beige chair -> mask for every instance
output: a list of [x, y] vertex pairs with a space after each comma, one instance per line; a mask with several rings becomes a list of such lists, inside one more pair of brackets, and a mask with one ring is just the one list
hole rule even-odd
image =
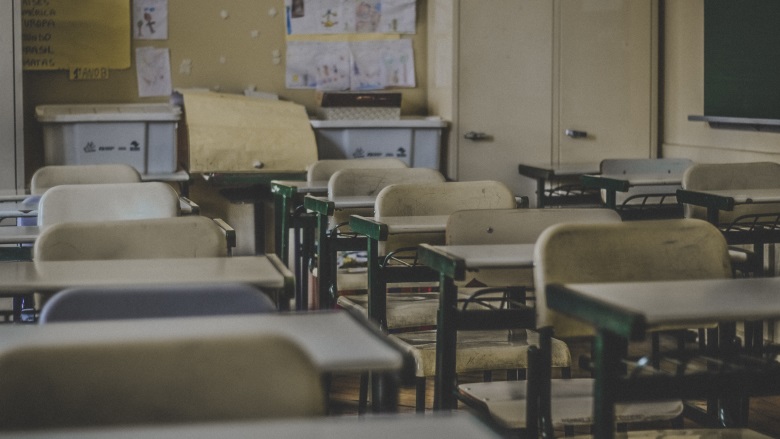
[[39, 204], [38, 225], [43, 228], [62, 222], [93, 221], [102, 221], [175, 217], [180, 214], [179, 198], [175, 190], [165, 183], [157, 182], [142, 183], [84, 184], [74, 185], [58, 185], [46, 191], [42, 196]]
[[[716, 228], [705, 221], [686, 219], [630, 222], [615, 224], [559, 224], [546, 229], [536, 242], [534, 280], [538, 291], [544, 291], [545, 286], [552, 283], [573, 283], [726, 278], [732, 276], [725, 239]], [[591, 424], [593, 380], [584, 378], [552, 380], [549, 394], [541, 398], [549, 408], [543, 426], [548, 432], [554, 427]], [[478, 383], [459, 386], [459, 392], [480, 405], [499, 423], [508, 428], [523, 428], [526, 424], [526, 384], [517, 382]], [[593, 336], [592, 328], [580, 322], [549, 310], [546, 306], [545, 294], [538, 294], [536, 298], [537, 322], [543, 341], [552, 333], [562, 339]], [[617, 422], [631, 422], [661, 420], [671, 420], [681, 415], [683, 407], [681, 401], [662, 401], [638, 404], [619, 404], [616, 408]], [[546, 365], [541, 372], [549, 375], [549, 351], [541, 344]]]
[[55, 345], [34, 345], [3, 351], [0, 356], [0, 430], [7, 431], [126, 425], [187, 423], [313, 416], [325, 414], [325, 399], [319, 371], [297, 343], [281, 335], [259, 334], [245, 337], [193, 337], [165, 340], [127, 341], [116, 344], [96, 342], [77, 342]]
[[[448, 216], [454, 212], [465, 209], [511, 209], [517, 205], [512, 191], [502, 183], [494, 181], [408, 183], [391, 185], [380, 191], [375, 204], [375, 219], [380, 222], [386, 217], [407, 216]], [[404, 269], [394, 262], [391, 256], [387, 266], [381, 269], [379, 284], [370, 286], [376, 289], [369, 294], [386, 301], [386, 316], [372, 316], [385, 324], [388, 330], [400, 332], [414, 328], [435, 326], [438, 303], [438, 293], [403, 292], [386, 293], [388, 284], [404, 289], [416, 290], [421, 287], [432, 289], [438, 288], [438, 278], [432, 273], [428, 283], [409, 282], [404, 279]], [[485, 371], [484, 363], [474, 360], [491, 350], [507, 353], [493, 363], [496, 369], [520, 369], [524, 363], [526, 340], [504, 341], [495, 345], [487, 346], [488, 335], [481, 333], [472, 333], [464, 336], [464, 343], [474, 348], [481, 347], [485, 349], [471, 349], [465, 346], [457, 353], [464, 358], [458, 362], [462, 367], [461, 371]], [[415, 248], [418, 243], [444, 244], [445, 232], [440, 232], [390, 236], [387, 241], [380, 243], [380, 254], [385, 256], [404, 248]], [[417, 411], [424, 411], [426, 378], [435, 375], [435, 349], [431, 349], [419, 350], [410, 349], [411, 354], [417, 356]], [[337, 304], [341, 307], [367, 313], [368, 296], [364, 295], [340, 296]], [[412, 343], [411, 338], [421, 336], [413, 342], [418, 346], [430, 344], [432, 331], [410, 333], [408, 338], [400, 340]], [[392, 277], [388, 274], [391, 270], [397, 273]], [[505, 349], [508, 344], [514, 349]]]
[[[780, 188], [780, 164], [772, 162], [752, 162], [744, 163], [696, 164], [687, 169], [683, 176], [682, 189], [698, 190]], [[720, 211], [718, 218], [720, 227], [726, 228], [733, 224], [744, 223], [749, 224], [756, 220], [761, 221], [761, 215], [768, 215], [773, 222], [780, 213], [780, 203], [757, 204], [742, 204], [735, 206], [733, 211]], [[766, 267], [758, 267], [763, 259], [759, 257], [753, 252], [741, 247], [731, 247], [730, 252], [733, 268], [746, 273], [760, 271]], [[684, 211], [685, 217], [690, 218], [707, 219], [707, 213], [704, 207], [685, 204]], [[764, 251], [762, 247], [755, 251]]]
[[140, 219], [109, 221], [91, 221], [59, 223], [46, 228], [36, 241], [33, 253], [34, 260], [39, 261], [127, 259], [214, 257], [228, 256], [231, 248], [228, 243], [235, 245], [235, 239], [229, 226], [222, 221], [200, 216], [187, 216], [183, 217]]
[[[599, 208], [589, 209], [562, 208], [558, 209], [479, 209], [456, 211], [449, 216], [446, 232], [446, 245], [500, 244], [533, 244], [544, 229], [554, 224], [569, 221], [582, 223], [621, 222], [619, 214], [612, 210]], [[527, 368], [527, 347], [538, 342], [538, 335], [532, 331], [515, 329], [483, 331], [463, 331], [458, 333], [456, 373], [461, 374], [469, 372]], [[532, 270], [528, 269], [507, 270], [482, 270], [478, 273], [473, 273], [464, 281], [459, 283], [459, 296], [463, 301], [481, 289], [473, 285], [488, 287], [520, 287], [527, 290], [533, 290]], [[435, 376], [436, 354], [436, 330], [401, 332], [392, 336], [409, 350], [417, 361], [418, 380]], [[568, 369], [571, 364], [571, 357], [565, 344], [556, 340], [553, 344], [552, 363], [554, 367]], [[438, 301], [429, 304], [431, 312], [436, 312]], [[480, 306], [479, 300], [469, 306]], [[533, 329], [530, 321], [526, 326]]]
[[370, 169], [383, 168], [404, 168], [408, 167], [405, 162], [395, 158], [367, 158], [363, 159], [334, 159], [318, 160], [307, 167], [307, 182], [324, 181], [328, 181], [333, 174], [339, 170], [353, 168], [366, 168]]
[[[376, 196], [383, 189], [391, 184], [406, 183], [418, 183], [445, 182], [444, 176], [437, 171], [426, 168], [390, 168], [378, 169], [350, 168], [338, 171], [331, 176], [328, 185], [328, 194], [330, 198], [345, 196]], [[355, 266], [336, 270], [334, 291], [363, 292], [367, 291], [367, 283], [366, 270]], [[339, 239], [339, 236], [349, 235], [351, 231], [348, 226], [349, 215], [356, 215], [373, 216], [375, 208], [337, 209], [329, 220], [331, 229], [337, 228], [338, 233], [332, 233], [332, 239]], [[334, 249], [339, 247], [336, 240]], [[365, 253], [365, 245], [360, 250]], [[332, 260], [336, 256], [331, 254]]]
[[87, 184], [110, 183], [136, 183], [142, 181], [141, 176], [135, 168], [129, 165], [121, 164], [104, 164], [100, 165], [51, 165], [42, 167], [35, 171], [31, 179], [31, 195], [41, 195], [47, 190], [55, 186], [66, 184]]

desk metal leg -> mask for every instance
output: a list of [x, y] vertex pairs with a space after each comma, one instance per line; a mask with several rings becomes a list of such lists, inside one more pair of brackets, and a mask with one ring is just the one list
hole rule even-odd
[[440, 275], [440, 293], [436, 342], [436, 371], [434, 395], [434, 409], [451, 410], [457, 408], [457, 402], [455, 397], [456, 379], [456, 360], [457, 326], [455, 322], [457, 311], [457, 292], [453, 280], [446, 276]]
[[595, 361], [594, 406], [594, 437], [602, 439], [609, 439], [614, 438], [616, 429], [615, 420], [615, 411], [616, 395], [621, 374], [621, 358], [625, 345], [625, 341], [607, 331], [599, 330], [596, 337], [594, 349]]
[[546, 206], [546, 201], [545, 188], [546, 184], [545, 179], [541, 178], [536, 179], [537, 187], [536, 192], [537, 190], [537, 208], [542, 208]]

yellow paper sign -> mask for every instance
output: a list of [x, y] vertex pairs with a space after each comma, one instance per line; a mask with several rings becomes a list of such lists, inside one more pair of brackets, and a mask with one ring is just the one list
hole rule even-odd
[[70, 70], [73, 65], [79, 68], [99, 68], [126, 69], [130, 67], [131, 30], [130, 19], [130, 2], [126, 0], [22, 0], [22, 44], [23, 66], [25, 70], [50, 70], [63, 69]]

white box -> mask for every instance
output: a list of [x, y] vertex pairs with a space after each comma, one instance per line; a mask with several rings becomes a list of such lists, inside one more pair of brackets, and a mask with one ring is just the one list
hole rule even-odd
[[393, 120], [311, 120], [314, 129], [318, 147], [319, 159], [347, 159], [371, 157], [396, 157], [411, 167], [423, 167], [439, 170], [442, 145], [442, 134], [448, 123], [438, 117]]
[[168, 104], [81, 104], [77, 105], [44, 105], [36, 107], [36, 119], [43, 124], [43, 139], [46, 165], [95, 164], [120, 163], [132, 165], [142, 174], [162, 174], [175, 172], [177, 168], [176, 145], [176, 127], [181, 115], [180, 107]]

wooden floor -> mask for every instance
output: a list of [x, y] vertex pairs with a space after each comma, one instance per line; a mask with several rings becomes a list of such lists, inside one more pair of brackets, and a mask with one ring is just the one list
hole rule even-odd
[[[780, 396], [773, 397], [752, 398], [750, 402], [749, 427], [754, 430], [774, 438], [780, 438]], [[356, 415], [358, 404], [359, 377], [352, 375], [334, 376], [331, 385], [330, 402], [330, 411], [332, 415]], [[400, 401], [399, 411], [411, 413], [415, 411], [415, 387], [401, 388], [399, 399]], [[569, 343], [574, 361], [580, 356], [589, 352], [589, 346], [585, 344], [579, 345]], [[426, 412], [431, 413], [433, 404], [433, 380], [429, 379], [427, 383], [426, 400]], [[459, 378], [461, 382], [471, 382], [481, 380], [481, 374]], [[641, 429], [669, 428], [669, 424], [641, 425]], [[585, 376], [589, 373], [575, 367], [572, 373], [575, 377]], [[685, 426], [689, 428], [701, 427], [686, 419]], [[493, 379], [501, 379], [501, 372], [496, 372]], [[469, 410], [461, 404], [458, 410]], [[576, 433], [587, 433], [586, 429]], [[638, 349], [644, 349], [641, 345]], [[559, 435], [563, 436], [562, 430]]]

